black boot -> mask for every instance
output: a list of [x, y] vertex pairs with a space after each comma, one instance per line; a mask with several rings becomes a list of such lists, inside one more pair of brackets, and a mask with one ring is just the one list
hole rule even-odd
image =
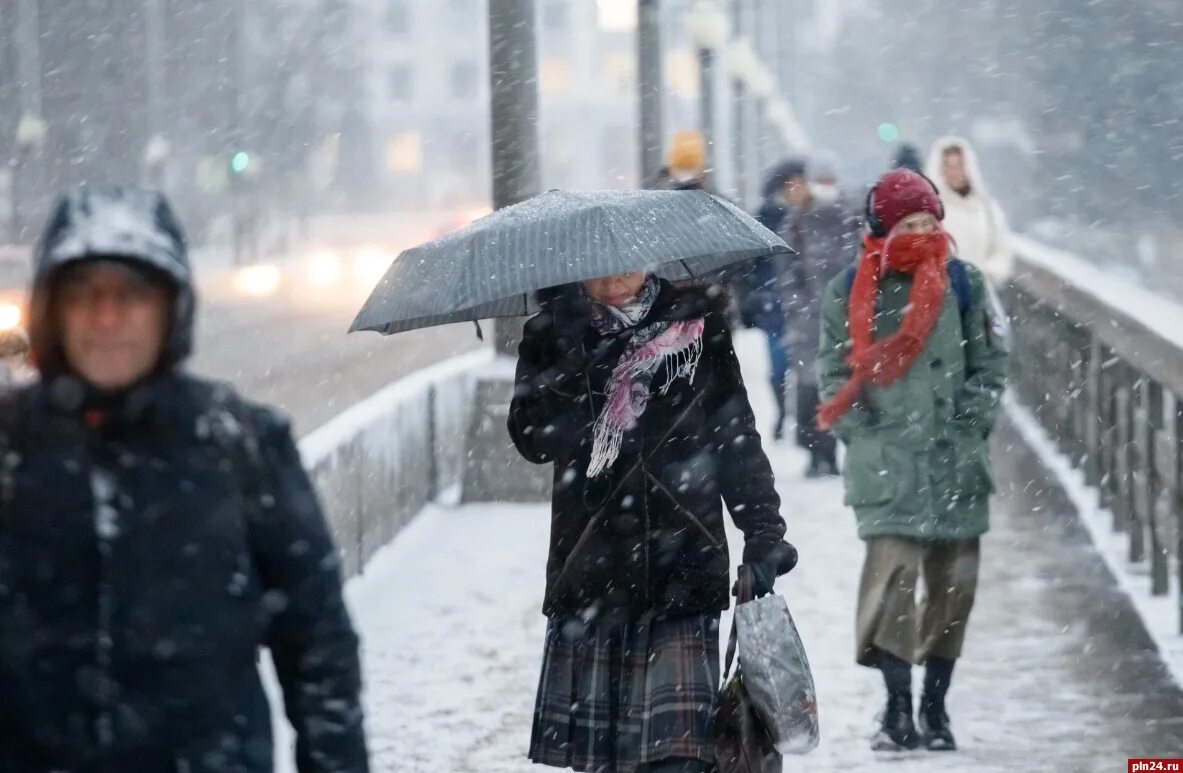
[[945, 707], [945, 697], [951, 682], [951, 677], [955, 661], [942, 658], [930, 657], [927, 661], [923, 695], [918, 714], [922, 745], [930, 751], [956, 751], [956, 744], [951, 728], [950, 720]]
[[816, 479], [824, 476], [823, 461], [814, 448], [810, 448], [810, 460], [803, 477], [807, 479]]
[[786, 388], [785, 383], [774, 378], [770, 381], [777, 407], [777, 417], [773, 432], [773, 438], [776, 442], [782, 440], [784, 436], [784, 423], [786, 419]]
[[839, 476], [841, 474], [837, 463], [832, 454], [828, 454], [815, 447], [810, 447], [810, 461], [805, 473], [806, 479], [814, 479]]
[[840, 472], [837, 460], [837, 441], [831, 433], [818, 431], [814, 446], [819, 459], [818, 465], [821, 477], [839, 476]]
[[886, 706], [883, 714], [880, 728], [872, 739], [872, 751], [900, 751], [916, 749], [920, 743], [920, 738], [913, 721], [912, 710], [911, 675], [911, 664], [887, 652], [879, 651], [879, 667], [883, 674], [888, 693]]

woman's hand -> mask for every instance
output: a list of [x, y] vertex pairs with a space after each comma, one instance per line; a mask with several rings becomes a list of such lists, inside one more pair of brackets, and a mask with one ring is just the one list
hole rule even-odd
[[[743, 564], [751, 570], [753, 581], [753, 593], [756, 598], [773, 593], [776, 578], [791, 571], [796, 566], [798, 559], [798, 552], [792, 544], [782, 540], [771, 545], [758, 545], [750, 543], [745, 544]], [[732, 594], [738, 598], [739, 582], [733, 588]]]

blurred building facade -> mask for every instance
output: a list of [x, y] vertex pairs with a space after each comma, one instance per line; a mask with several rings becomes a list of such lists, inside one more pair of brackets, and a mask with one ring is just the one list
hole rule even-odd
[[237, 153], [246, 153], [252, 193], [314, 190], [329, 197], [345, 161], [338, 152], [349, 108], [357, 109], [348, 41], [349, 0], [88, 0], [84, 4], [51, 0], [5, 0], [0, 6], [0, 170], [0, 241], [30, 241], [57, 192], [80, 183], [141, 183], [166, 190], [176, 201], [199, 240], [206, 227], [226, 211], [235, 181], [229, 160]]
[[[375, 165], [385, 182], [391, 205], [403, 208], [484, 207], [490, 196], [488, 44], [486, 0], [354, 0], [355, 37], [362, 60], [368, 117], [375, 139]], [[635, 0], [536, 0], [538, 65], [541, 123], [539, 129], [544, 187], [572, 188], [632, 187], [638, 184]], [[663, 5], [665, 24], [666, 129], [696, 127], [697, 67], [683, 27], [690, 0], [667, 0]]]

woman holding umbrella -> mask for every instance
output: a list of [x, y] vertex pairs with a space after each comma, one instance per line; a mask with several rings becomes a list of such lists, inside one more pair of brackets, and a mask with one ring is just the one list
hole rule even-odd
[[771, 592], [774, 580], [796, 564], [796, 550], [787, 543], [772, 471], [761, 446], [718, 292], [700, 286], [676, 285], [641, 271], [559, 286], [537, 294], [541, 311], [525, 323], [508, 424], [516, 448], [530, 462], [554, 465], [551, 536], [544, 611], [549, 620], [529, 756], [536, 763], [600, 773], [697, 773], [714, 770], [714, 750], [708, 722], [719, 682], [719, 614], [729, 606], [729, 558], [721, 504], [744, 534], [743, 562], [753, 569], [758, 595]]

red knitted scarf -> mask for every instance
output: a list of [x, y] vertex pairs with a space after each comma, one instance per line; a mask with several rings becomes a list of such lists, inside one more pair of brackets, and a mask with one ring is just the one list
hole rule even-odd
[[[867, 384], [883, 387], [894, 383], [907, 373], [923, 350], [942, 310], [948, 282], [947, 259], [949, 248], [948, 236], [943, 232], [925, 234], [904, 234], [882, 239], [866, 236], [863, 254], [857, 269], [848, 304], [848, 321], [852, 352], [847, 359], [853, 373], [844, 385], [818, 410], [818, 427], [828, 430], [852, 408]], [[874, 318], [880, 278], [886, 270], [912, 274], [913, 281], [902, 323], [897, 332], [879, 341], [874, 340]]]

